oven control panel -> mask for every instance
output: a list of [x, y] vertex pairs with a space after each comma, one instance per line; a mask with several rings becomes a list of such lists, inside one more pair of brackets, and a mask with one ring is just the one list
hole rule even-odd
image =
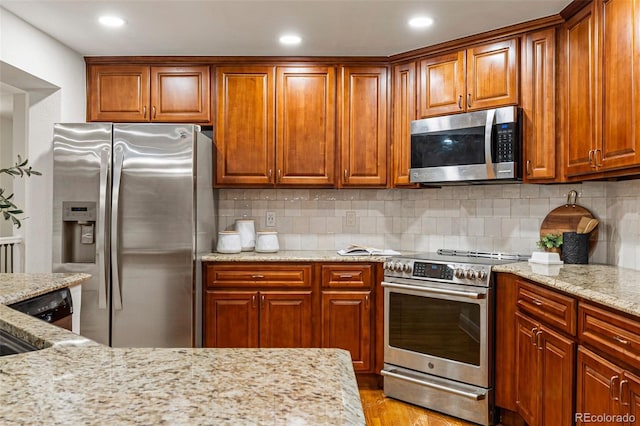
[[454, 283], [489, 286], [491, 272], [491, 266], [487, 265], [464, 264], [443, 262], [431, 262], [399, 258], [389, 260], [384, 264], [385, 276], [426, 280], [442, 281]]

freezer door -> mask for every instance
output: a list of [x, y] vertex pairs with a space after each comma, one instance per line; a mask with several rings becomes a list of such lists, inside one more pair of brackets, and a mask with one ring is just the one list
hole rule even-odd
[[91, 123], [87, 124], [55, 124], [53, 143], [54, 164], [53, 175], [53, 272], [89, 273], [92, 277], [82, 284], [81, 306], [75, 307], [80, 310], [80, 334], [103, 344], [109, 344], [109, 293], [108, 220], [110, 192], [109, 176], [111, 159], [112, 125], [108, 123]]
[[194, 133], [196, 125], [135, 124], [114, 124], [114, 137], [111, 242], [113, 301], [111, 345], [115, 347], [191, 347], [193, 338], [192, 315], [192, 300], [194, 265]]

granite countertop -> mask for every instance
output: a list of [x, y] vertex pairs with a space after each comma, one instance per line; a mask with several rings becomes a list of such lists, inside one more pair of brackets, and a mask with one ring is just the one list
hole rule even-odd
[[203, 255], [202, 260], [205, 261], [228, 262], [379, 262], [383, 262], [389, 258], [389, 256], [365, 255], [367, 256], [344, 256], [340, 255], [334, 250], [303, 250], [295, 251], [287, 250], [274, 253], [261, 253], [250, 251], [232, 254], [214, 253]]
[[492, 270], [496, 272], [508, 272], [578, 297], [584, 300], [596, 302], [602, 305], [633, 315], [640, 317], [640, 271], [613, 266], [596, 264], [582, 265], [567, 264], [561, 265], [550, 265], [534, 264], [527, 262], [516, 263], [493, 266]]
[[[341, 349], [218, 349], [196, 348], [181, 349], [127, 348], [110, 348], [50, 324], [28, 316], [0, 304], [0, 328], [34, 344], [43, 350], [0, 357], [0, 424], [30, 424], [36, 419], [41, 424], [161, 424], [269, 425], [280, 424], [313, 425], [365, 425], [364, 416], [349, 352]], [[0, 273], [0, 300], [12, 302], [24, 299], [62, 287], [79, 283], [88, 277], [82, 274], [35, 274], [30, 282], [28, 273], [15, 275], [14, 280]]]

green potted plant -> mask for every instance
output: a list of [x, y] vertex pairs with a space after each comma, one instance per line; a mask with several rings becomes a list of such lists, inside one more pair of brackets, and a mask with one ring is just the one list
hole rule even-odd
[[[0, 213], [4, 220], [10, 220], [16, 228], [21, 228], [21, 219], [16, 216], [24, 213], [22, 209], [15, 205], [12, 201], [14, 194], [5, 195], [5, 189], [0, 187]], [[0, 169], [0, 174], [4, 173], [16, 177], [22, 177], [34, 175], [41, 175], [41, 173], [34, 170], [28, 164], [28, 159], [22, 160], [19, 154], [18, 159], [14, 166]]]
[[552, 234], [550, 233], [543, 236], [537, 243], [538, 248], [542, 249], [548, 252], [555, 252], [560, 253], [560, 249], [562, 245], [563, 241], [562, 234]]

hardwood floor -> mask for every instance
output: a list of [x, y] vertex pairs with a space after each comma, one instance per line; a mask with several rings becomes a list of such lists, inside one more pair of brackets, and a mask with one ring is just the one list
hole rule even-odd
[[381, 389], [368, 389], [360, 388], [360, 394], [367, 426], [465, 426], [473, 424], [461, 420], [452, 418], [448, 416], [390, 398], [385, 397]]

